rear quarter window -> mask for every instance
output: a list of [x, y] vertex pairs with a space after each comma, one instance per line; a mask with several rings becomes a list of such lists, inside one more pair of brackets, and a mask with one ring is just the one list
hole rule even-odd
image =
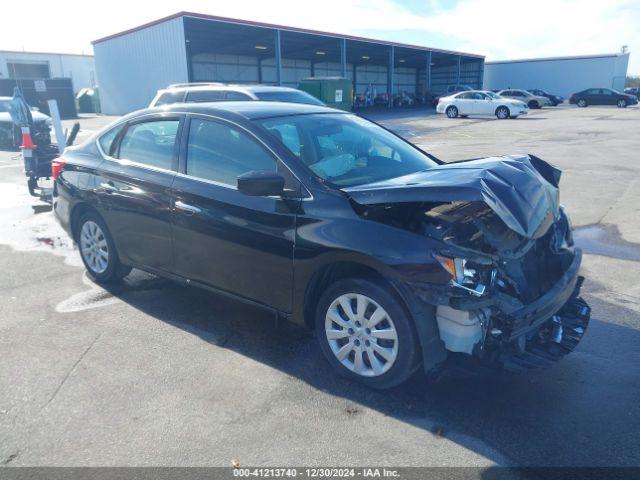
[[107, 155], [112, 156], [112, 148], [114, 145], [114, 141], [118, 134], [122, 130], [122, 125], [113, 128], [105, 133], [99, 137], [98, 141], [103, 152]]

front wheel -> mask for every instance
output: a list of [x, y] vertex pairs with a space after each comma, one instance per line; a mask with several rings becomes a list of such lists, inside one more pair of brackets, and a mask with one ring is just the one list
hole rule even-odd
[[374, 281], [362, 279], [349, 279], [339, 281], [327, 289], [320, 299], [316, 313], [316, 334], [323, 352], [328, 361], [339, 374], [374, 388], [383, 389], [397, 386], [409, 378], [420, 364], [420, 350], [415, 329], [400, 302], [394, 295]]
[[577, 106], [583, 108], [587, 107], [587, 101], [584, 99], [579, 99], [577, 103]]
[[78, 224], [77, 242], [82, 260], [90, 277], [98, 283], [107, 283], [120, 280], [130, 272], [131, 268], [121, 264], [113, 241], [107, 227], [101, 217], [97, 213], [89, 212], [82, 216]]
[[453, 106], [449, 106], [446, 110], [446, 114], [448, 118], [455, 118], [457, 117], [459, 112], [458, 111], [457, 107]]
[[540, 104], [535, 100], [533, 100], [529, 102], [528, 105], [530, 109], [538, 109], [540, 108]]
[[498, 119], [506, 119], [510, 117], [510, 112], [508, 108], [504, 106], [499, 106], [496, 110], [495, 114]]
[[627, 103], [626, 100], [622, 99], [619, 99], [617, 103], [618, 108], [625, 108], [627, 107]]

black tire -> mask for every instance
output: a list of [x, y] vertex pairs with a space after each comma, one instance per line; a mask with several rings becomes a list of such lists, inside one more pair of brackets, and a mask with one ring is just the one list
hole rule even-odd
[[448, 118], [454, 118], [458, 117], [458, 114], [459, 112], [457, 108], [458, 107], [452, 106], [447, 107], [446, 112], [445, 112]]
[[495, 112], [495, 116], [499, 119], [508, 119], [510, 116], [510, 110], [505, 106], [499, 106], [496, 110]]
[[540, 104], [535, 100], [531, 100], [528, 104], [528, 107], [531, 109], [538, 109], [540, 108]]
[[[111, 235], [104, 221], [97, 212], [90, 211], [84, 214], [78, 222], [76, 230], [76, 239], [82, 260], [89, 276], [91, 278], [98, 283], [111, 283], [121, 281], [131, 271], [131, 267], [125, 266], [120, 262], [116, 248]], [[91, 263], [88, 255], [84, 253], [82, 236], [83, 228], [88, 222], [92, 222], [99, 227], [101, 236], [106, 243], [106, 249], [107, 255], [106, 268], [103, 270], [97, 270]]]
[[588, 106], [588, 102], [584, 99], [579, 99], [577, 102], [577, 106], [581, 108], [584, 108]]
[[618, 108], [625, 108], [627, 107], [627, 103], [626, 100], [622, 99], [619, 99], [617, 103]]
[[[402, 305], [400, 300], [387, 288], [382, 287], [378, 282], [366, 279], [345, 279], [337, 282], [331, 286], [322, 294], [316, 310], [315, 320], [316, 334], [322, 351], [328, 361], [337, 373], [345, 377], [359, 382], [376, 389], [385, 389], [394, 387], [403, 383], [413, 374], [420, 365], [421, 353], [417, 334], [413, 324]], [[359, 374], [342, 364], [332, 349], [325, 328], [327, 313], [333, 302], [345, 294], [357, 294], [366, 296], [383, 309], [391, 321], [397, 335], [397, 353], [395, 359], [384, 373], [373, 376], [367, 376]], [[368, 354], [362, 357], [372, 367]], [[355, 351], [348, 353], [347, 359], [354, 353], [353, 361], [355, 365]], [[352, 336], [342, 341], [351, 341]]]

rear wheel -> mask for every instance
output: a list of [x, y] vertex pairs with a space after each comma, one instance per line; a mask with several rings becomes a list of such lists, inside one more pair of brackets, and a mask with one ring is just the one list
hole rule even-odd
[[587, 101], [584, 99], [579, 99], [577, 103], [577, 106], [583, 108], [587, 107], [588, 105]]
[[77, 241], [81, 257], [84, 264], [90, 277], [100, 283], [107, 283], [120, 280], [130, 272], [132, 269], [121, 264], [113, 241], [107, 227], [101, 217], [97, 213], [89, 212], [82, 216], [78, 224], [77, 235]]
[[627, 107], [627, 103], [626, 100], [622, 99], [619, 99], [617, 103], [618, 108], [625, 108]]
[[334, 369], [341, 375], [379, 389], [390, 388], [401, 384], [413, 374], [420, 363], [419, 347], [416, 333], [410, 320], [399, 301], [394, 295], [374, 281], [361, 279], [349, 279], [339, 281], [327, 289], [320, 299], [316, 314], [316, 333], [323, 353]]
[[458, 111], [457, 107], [453, 106], [449, 106], [446, 110], [446, 114], [448, 118], [455, 118], [457, 117], [459, 112]]
[[499, 106], [496, 110], [495, 114], [498, 119], [506, 119], [510, 117], [510, 112], [508, 108], [504, 106]]

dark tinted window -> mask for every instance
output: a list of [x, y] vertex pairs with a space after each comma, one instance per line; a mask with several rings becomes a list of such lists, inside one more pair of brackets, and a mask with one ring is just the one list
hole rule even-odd
[[255, 170], [269, 170], [276, 171], [276, 160], [246, 132], [223, 123], [196, 119], [192, 119], [189, 134], [187, 156], [187, 174], [196, 177], [214, 181], [229, 185], [236, 186], [238, 176], [247, 172]]
[[590, 89], [586, 91], [586, 94], [591, 95], [600, 95], [600, 89]]
[[253, 99], [249, 96], [245, 94], [239, 92], [231, 91], [227, 91], [226, 94], [226, 100], [233, 101], [246, 101], [251, 100]]
[[267, 91], [265, 92], [255, 92], [255, 94], [259, 100], [266, 101], [278, 101], [292, 103], [298, 103], [324, 106], [323, 103], [311, 95], [301, 91]]
[[224, 100], [224, 90], [198, 90], [196, 91], [191, 91], [187, 93], [186, 102], [213, 102], [220, 101]]
[[158, 106], [166, 104], [175, 103], [180, 103], [183, 101], [185, 92], [183, 91], [169, 91], [171, 92], [166, 92], [161, 95], [155, 103], [154, 106]]
[[455, 97], [458, 99], [472, 99], [474, 98], [473, 94], [469, 93], [461, 93], [463, 94], [459, 94]]
[[121, 141], [118, 158], [129, 160], [159, 168], [168, 169], [172, 169], [173, 154], [179, 122], [178, 120], [160, 120], [156, 121], [151, 121], [130, 125]]

